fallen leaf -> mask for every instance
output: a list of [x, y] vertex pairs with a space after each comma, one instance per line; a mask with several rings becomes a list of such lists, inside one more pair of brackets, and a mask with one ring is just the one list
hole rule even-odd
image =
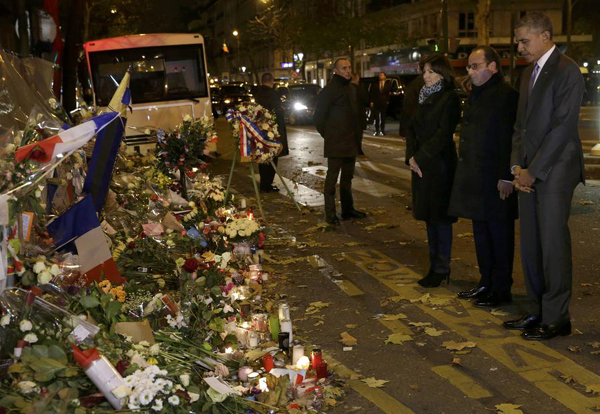
[[342, 334], [341, 332], [341, 337], [340, 342], [347, 346], [352, 346], [357, 344], [357, 339], [353, 337], [349, 334], [347, 332], [343, 332]]
[[319, 321], [312, 326], [316, 327], [319, 326], [325, 323], [323, 322], [325, 321]]
[[472, 352], [470, 351], [472, 350], [466, 349], [465, 350], [457, 351], [454, 352], [455, 355], [466, 355]]
[[587, 200], [580, 200], [579, 203], [581, 205], [594, 205], [594, 202]]
[[397, 303], [404, 299], [403, 298], [402, 296], [393, 296], [388, 299], [392, 301], [395, 303]]
[[352, 329], [353, 329], [357, 327], [359, 325], [355, 324], [349, 324], [345, 325], [347, 327], [345, 328]]
[[462, 366], [462, 362], [460, 358], [453, 358], [451, 362], [453, 365], [457, 365]]
[[586, 287], [591, 287], [594, 286], [590, 283], [581, 283], [581, 286]]
[[562, 375], [560, 378], [567, 384], [574, 383], [576, 382], [572, 376]]
[[387, 223], [376, 223], [378, 224], [371, 225], [364, 227], [364, 230], [369, 231], [379, 228], [383, 228], [389, 226]]
[[431, 326], [431, 323], [427, 322], [409, 322], [409, 324], [410, 326], [421, 327]]
[[411, 299], [410, 302], [413, 303], [419, 302], [426, 303], [429, 299], [431, 295], [428, 293], [424, 295], [417, 299]]
[[510, 314], [506, 312], [498, 309], [493, 309], [490, 313], [495, 316], [507, 316]]
[[600, 394], [600, 384], [593, 384], [589, 386], [586, 386], [586, 388], [585, 392], [587, 393]]
[[460, 351], [466, 348], [473, 348], [477, 346], [476, 343], [472, 342], [473, 341], [461, 342], [460, 343], [453, 341], [447, 341], [442, 343], [442, 346], [449, 350], [453, 350]]
[[454, 299], [444, 298], [431, 297], [430, 299], [429, 297], [429, 302], [431, 305], [438, 306], [444, 306], [450, 304], [453, 300]]
[[591, 351], [590, 354], [593, 355], [600, 355], [600, 351]]
[[523, 414], [523, 411], [519, 409], [522, 405], [506, 404], [500, 404], [495, 406], [495, 407], [498, 411], [498, 413], [505, 414]]
[[384, 386], [384, 384], [388, 383], [390, 381], [384, 380], [379, 380], [373, 377], [369, 377], [371, 378], [364, 379], [361, 381], [366, 383], [369, 387], [376, 388], [380, 388]]
[[389, 343], [402, 345], [405, 342], [411, 341], [414, 339], [409, 335], [399, 333], [395, 333], [390, 335], [389, 335], [385, 343], [387, 344]]
[[382, 320], [387, 321], [393, 321], [401, 319], [405, 319], [408, 317], [404, 314], [400, 313], [395, 315], [390, 314], [386, 314], [381, 317]]
[[329, 307], [330, 305], [330, 303], [318, 301], [319, 302], [314, 302], [309, 304], [309, 306], [317, 308], [322, 308]]
[[462, 233], [457, 235], [457, 237], [462, 238], [468, 237], [472, 237], [474, 236], [473, 233], [472, 233], [466, 232], [468, 233]]
[[581, 352], [581, 347], [577, 346], [571, 345], [566, 348], [569, 350], [569, 351], [577, 353]]
[[589, 342], [586, 344], [592, 347], [592, 348], [596, 349], [600, 348], [600, 342]]
[[420, 391], [420, 387], [416, 384], [410, 384], [409, 386], [412, 390], [416, 391]]
[[353, 247], [360, 246], [361, 244], [357, 242], [347, 242], [349, 243], [345, 243], [342, 245], [349, 247]]
[[426, 346], [426, 343], [422, 342], [417, 342], [416, 345], [420, 347]]
[[308, 288], [308, 285], [299, 285], [298, 288]]
[[443, 330], [438, 330], [434, 328], [425, 328], [425, 334], [426, 334], [433, 337], [441, 336], [444, 333], [449, 331]]

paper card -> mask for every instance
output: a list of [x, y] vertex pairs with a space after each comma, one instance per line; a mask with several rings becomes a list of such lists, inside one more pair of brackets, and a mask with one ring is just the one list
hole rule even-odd
[[22, 226], [22, 234], [23, 240], [28, 243], [31, 239], [31, 235], [33, 226], [34, 217], [34, 213], [30, 212], [24, 212], [21, 214]]
[[0, 194], [0, 226], [7, 226], [9, 223], [9, 206], [8, 202], [12, 197], [4, 194]]
[[113, 235], [117, 233], [117, 231], [105, 220], [101, 223], [101, 227], [105, 233], [112, 236]]
[[78, 342], [82, 342], [83, 341], [89, 336], [90, 332], [82, 325], [77, 325], [73, 331], [71, 333], [75, 338], [77, 343]]
[[151, 327], [150, 326], [148, 320], [144, 320], [141, 322], [120, 322], [115, 325], [115, 332], [131, 338], [133, 343], [138, 343], [142, 341], [146, 341], [150, 344], [153, 345], [155, 342]]

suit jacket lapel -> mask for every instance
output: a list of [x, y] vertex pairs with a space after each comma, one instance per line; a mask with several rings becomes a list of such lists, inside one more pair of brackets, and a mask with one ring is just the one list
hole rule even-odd
[[[551, 82], [554, 76], [558, 62], [560, 58], [561, 52], [556, 48], [544, 65], [540, 72], [533, 88], [527, 102], [527, 108], [526, 119], [528, 118], [532, 110], [536, 105], [536, 101], [542, 93], [548, 86]], [[533, 70], [533, 65], [532, 69], [527, 78], [526, 86], [528, 85], [531, 74]]]

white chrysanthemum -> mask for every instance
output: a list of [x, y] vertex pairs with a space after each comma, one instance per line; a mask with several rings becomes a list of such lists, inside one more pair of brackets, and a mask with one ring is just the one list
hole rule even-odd
[[179, 405], [180, 400], [178, 396], [174, 395], [172, 395], [172, 396], [168, 398], [168, 402], [172, 405], [175, 406]]
[[155, 411], [161, 411], [163, 408], [163, 401], [160, 399], [158, 399], [154, 401], [154, 405], [150, 408]]
[[37, 274], [41, 273], [42, 271], [46, 270], [46, 266], [44, 262], [42, 261], [37, 261], [33, 267], [33, 271]]
[[38, 338], [36, 334], [34, 333], [28, 333], [24, 338], [25, 341], [31, 344], [37, 342], [38, 340]]
[[157, 342], [156, 344], [152, 345], [149, 349], [150, 354], [153, 355], [158, 355], [160, 352], [160, 346]]
[[33, 326], [32, 327], [32, 323], [28, 320], [22, 320], [19, 325], [20, 330], [23, 332], [27, 332], [31, 330]]
[[181, 384], [185, 387], [189, 386], [190, 382], [190, 375], [188, 374], [183, 374], [179, 376], [179, 377]]
[[10, 324], [11, 316], [7, 314], [7, 315], [2, 316], [2, 317], [0, 320], [0, 326], [5, 327], [3, 326], [7, 326]]
[[150, 389], [144, 389], [146, 390], [142, 391], [139, 397], [139, 401], [141, 405], [148, 405], [153, 400], [154, 396], [154, 395]]
[[38, 274], [37, 280], [40, 285], [46, 284], [51, 282], [53, 278], [52, 274], [48, 271], [46, 270]]

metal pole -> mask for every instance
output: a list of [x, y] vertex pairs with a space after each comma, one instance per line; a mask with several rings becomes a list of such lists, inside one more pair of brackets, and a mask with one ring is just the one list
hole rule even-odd
[[237, 145], [234, 151], [234, 156], [231, 167], [229, 176], [225, 195], [224, 200], [224, 205], [227, 203], [233, 174], [235, 165], [237, 160], [237, 157], [239, 149], [238, 150]]
[[254, 162], [250, 162], [249, 165], [252, 178], [252, 180], [259, 209], [261, 216], [264, 222], [266, 222], [266, 220], [262, 206], [260, 196], [260, 194], [256, 179], [253, 166]]
[[448, 28], [448, 0], [441, 0], [442, 4], [442, 45], [441, 50], [444, 54], [448, 54], [448, 41], [449, 37]]

